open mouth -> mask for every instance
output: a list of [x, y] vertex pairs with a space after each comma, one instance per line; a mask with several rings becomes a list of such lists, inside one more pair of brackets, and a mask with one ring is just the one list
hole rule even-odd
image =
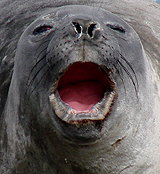
[[66, 72], [60, 79], [58, 85], [58, 91], [61, 98], [65, 103], [71, 106], [75, 111], [76, 112], [89, 112], [93, 106], [97, 103], [101, 101], [104, 96], [104, 93], [109, 90], [110, 85], [109, 84], [108, 78], [100, 70], [96, 64], [90, 63], [76, 63], [69, 67], [69, 68]]
[[[58, 82], [57, 91], [57, 97], [50, 97], [52, 105], [55, 110], [57, 115], [63, 120], [70, 123], [77, 122], [89, 121], [98, 120], [103, 120], [110, 111], [111, 110], [111, 106], [115, 98], [116, 94], [116, 89], [115, 84], [111, 78], [108, 72], [104, 72], [100, 69], [100, 65], [90, 62], [81, 63], [83, 62], [77, 62], [68, 67], [68, 68], [64, 74], [60, 78]], [[61, 105], [56, 105], [55, 102], [61, 102]]]

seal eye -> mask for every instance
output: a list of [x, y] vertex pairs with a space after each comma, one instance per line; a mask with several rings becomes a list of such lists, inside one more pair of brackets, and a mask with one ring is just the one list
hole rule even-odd
[[106, 26], [111, 28], [112, 29], [121, 33], [125, 33], [125, 31], [124, 27], [118, 24], [106, 24]]
[[45, 32], [51, 29], [52, 28], [54, 27], [47, 25], [43, 25], [45, 26], [40, 26], [36, 28], [33, 32], [33, 35], [37, 35]]

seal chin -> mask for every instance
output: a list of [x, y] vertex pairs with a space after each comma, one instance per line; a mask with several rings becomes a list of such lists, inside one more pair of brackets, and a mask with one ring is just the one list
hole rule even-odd
[[103, 121], [110, 112], [111, 111], [111, 107], [117, 95], [116, 85], [110, 74], [110, 70], [105, 66], [101, 66], [91, 62], [75, 62], [66, 68], [65, 72], [59, 79], [56, 84], [53, 88], [50, 96], [50, 100], [53, 110], [58, 118], [63, 121], [69, 124], [92, 124], [96, 122]]

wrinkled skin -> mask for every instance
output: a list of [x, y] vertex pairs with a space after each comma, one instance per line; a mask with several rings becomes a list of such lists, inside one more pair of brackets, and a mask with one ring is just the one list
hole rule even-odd
[[[136, 3], [132, 0], [128, 2], [118, 0], [104, 2], [98, 1], [82, 2], [66, 1], [57, 2], [47, 1], [49, 2], [34, 1], [27, 3], [21, 1], [11, 2], [5, 1], [0, 3], [2, 8], [1, 13], [1, 24], [2, 28], [0, 32], [1, 44], [1, 50], [0, 81], [1, 85], [0, 94], [1, 99], [0, 116], [1, 123], [0, 166], [0, 173], [45, 173], [54, 174], [63, 173], [72, 174], [85, 173], [83, 174], [108, 173], [160, 173], [160, 151], [159, 143], [160, 129], [160, 121], [159, 117], [160, 103], [159, 72], [160, 53], [158, 49], [160, 44], [159, 28], [160, 16], [159, 5], [148, 1], [144, 1], [140, 0]], [[67, 120], [62, 121], [61, 113], [67, 112], [62, 104], [56, 97], [51, 99], [51, 95], [56, 93], [57, 81], [68, 67], [73, 63], [82, 61], [91, 62], [99, 66], [105, 66], [106, 70], [113, 69], [110, 73], [114, 85], [116, 89], [112, 89], [112, 93], [116, 90], [116, 95], [105, 118], [89, 123], [82, 124], [78, 122], [71, 123]], [[75, 27], [67, 24], [80, 17], [83, 16], [81, 22], [77, 22], [85, 29], [85, 24], [84, 19], [88, 19], [95, 22], [101, 27], [93, 31], [93, 38], [83, 35], [80, 37], [75, 34]], [[56, 10], [55, 7], [65, 5], [71, 5], [74, 4], [91, 5], [80, 12], [78, 7], [64, 7], [59, 16], [55, 19]], [[124, 32], [114, 31], [106, 26], [106, 22], [110, 26], [115, 21], [126, 29], [124, 37]], [[65, 43], [62, 39], [62, 31], [66, 31], [69, 35], [71, 41], [78, 41], [71, 45]], [[103, 18], [101, 9], [105, 9], [116, 14], [130, 24], [134, 30], [119, 18], [111, 16], [107, 11]], [[45, 24], [50, 27], [47, 32], [36, 34], [37, 30], [37, 26], [41, 26]], [[86, 38], [86, 45], [83, 56], [79, 56], [83, 43], [81, 38]], [[102, 40], [101, 36], [107, 37], [108, 41], [105, 40], [105, 46], [102, 50], [98, 41]], [[69, 48], [74, 45], [74, 49], [64, 53], [68, 56], [67, 62], [64, 58], [63, 48]], [[123, 55], [123, 57], [115, 54], [115, 50]], [[43, 15], [47, 13], [52, 15], [48, 18]], [[78, 110], [86, 110], [78, 105]], [[79, 85], [74, 89], [79, 92]], [[83, 114], [83, 118], [86, 119], [88, 115]], [[35, 23], [29, 24], [40, 17]], [[117, 66], [118, 60], [122, 63]], [[62, 41], [63, 47], [58, 43]], [[102, 87], [98, 84], [97, 89]], [[104, 54], [103, 49], [108, 52]], [[17, 6], [22, 3], [24, 6]], [[91, 89], [92, 84], [88, 83]], [[97, 36], [96, 32], [101, 32]], [[57, 49], [53, 46], [57, 44]], [[96, 48], [94, 44], [99, 44]], [[109, 52], [113, 55], [109, 57]], [[95, 12], [99, 14], [94, 16]], [[109, 46], [114, 47], [111, 50]], [[71, 89], [67, 87], [65, 90]], [[77, 116], [80, 121], [83, 121]], [[14, 72], [12, 76], [12, 69]]]

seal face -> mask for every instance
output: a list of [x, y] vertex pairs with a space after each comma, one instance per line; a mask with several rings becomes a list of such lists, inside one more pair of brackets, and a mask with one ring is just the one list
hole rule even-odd
[[[107, 118], [111, 111], [118, 96], [120, 98], [124, 95], [121, 91], [126, 91], [127, 85], [131, 86], [131, 90], [137, 95], [138, 89], [138, 80], [135, 72], [137, 68], [131, 65], [134, 56], [139, 54], [139, 58], [143, 53], [135, 49], [141, 46], [140, 42], [135, 47], [135, 42], [139, 42], [137, 35], [130, 26], [116, 16], [104, 10], [100, 9], [95, 13], [95, 8], [87, 6], [66, 6], [54, 10], [33, 22], [23, 34], [19, 42], [17, 57], [27, 59], [25, 55], [28, 50], [30, 50], [28, 62], [26, 66], [26, 71], [30, 72], [28, 76], [26, 94], [26, 103], [30, 103], [30, 98], [41, 93], [40, 91], [50, 91], [50, 95], [49, 97], [53, 112], [51, 117], [58, 120], [58, 129], [65, 129], [66, 125], [71, 126], [70, 134], [66, 130], [60, 131], [68, 137], [73, 137], [73, 126], [76, 133], [75, 137], [79, 137], [77, 127], [84, 125], [93, 127], [88, 132], [85, 128], [85, 132], [92, 137], [102, 137], [96, 135], [101, 134], [95, 127], [97, 124], [102, 126], [102, 122]], [[46, 84], [44, 85], [45, 90], [41, 87], [42, 82]], [[28, 47], [27, 51], [22, 49], [22, 47]], [[140, 59], [136, 61], [140, 63], [144, 61]], [[99, 132], [95, 134], [93, 129]], [[86, 140], [86, 133], [84, 133], [84, 137]], [[126, 80], [123, 80], [125, 76]], [[29, 65], [34, 64], [34, 66]]]
[[[14, 173], [65, 173], [69, 174], [78, 173], [92, 174], [99, 173], [134, 173], [138, 171], [140, 173], [153, 171], [155, 155], [159, 146], [159, 132], [159, 125], [154, 123], [158, 115], [155, 114], [154, 101], [159, 101], [155, 96], [156, 90], [151, 77], [152, 72], [148, 60], [149, 60], [143, 49], [141, 42], [136, 32], [125, 22], [115, 15], [105, 10], [96, 7], [71, 5], [55, 8], [32, 23], [23, 33], [18, 43], [15, 59], [14, 71], [4, 114], [4, 118], [1, 144], [6, 144], [2, 151], [4, 155], [2, 172], [7, 171]], [[157, 171], [160, 168], [158, 163]], [[153, 149], [157, 149], [152, 153]]]

